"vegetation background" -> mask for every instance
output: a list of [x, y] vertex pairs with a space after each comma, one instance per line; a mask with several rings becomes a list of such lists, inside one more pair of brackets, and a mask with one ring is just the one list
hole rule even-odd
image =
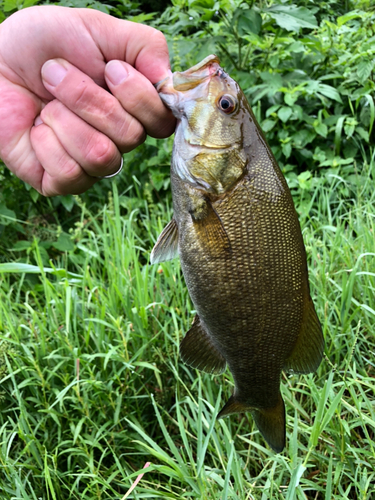
[[[326, 339], [325, 357], [316, 375], [283, 377], [282, 390], [288, 412], [288, 449], [278, 456], [268, 449], [247, 414], [216, 422], [214, 417], [234, 387], [229, 372], [218, 378], [196, 372], [178, 361], [178, 345], [194, 315], [177, 261], [150, 268], [148, 257], [159, 232], [170, 218], [169, 164], [173, 139], [161, 141], [151, 138], [125, 158], [125, 172], [113, 181], [101, 181], [86, 194], [45, 199], [0, 166], [0, 494], [3, 499], [26, 500], [158, 498], [169, 499], [326, 499], [375, 499], [374, 321], [375, 317], [375, 194], [374, 129], [375, 3], [370, 0], [323, 1], [313, 0], [217, 0], [130, 1], [62, 0], [58, 5], [95, 8], [116, 16], [161, 28], [168, 39], [173, 70], [186, 69], [212, 52], [220, 56], [223, 66], [242, 86], [290, 185], [300, 218], [309, 260], [311, 289]], [[34, 0], [3, 0], [0, 4], [0, 21], [18, 10], [41, 2]], [[134, 491], [128, 491], [141, 470], [145, 473]]]

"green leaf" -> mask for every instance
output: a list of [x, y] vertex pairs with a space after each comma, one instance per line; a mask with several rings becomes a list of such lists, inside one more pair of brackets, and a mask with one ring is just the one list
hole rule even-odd
[[197, 8], [199, 7], [203, 9], [211, 9], [213, 8], [215, 4], [215, 0], [194, 0], [194, 1], [190, 3], [190, 7]]
[[11, 250], [14, 251], [23, 251], [28, 249], [32, 247], [32, 243], [28, 241], [22, 240], [18, 241], [17, 241], [14, 246]]
[[269, 132], [274, 127], [276, 123], [275, 121], [270, 119], [267, 119], [262, 122], [262, 126], [261, 127], [264, 132]]
[[315, 130], [310, 130], [305, 128], [300, 130], [293, 135], [294, 142], [296, 147], [298, 148], [302, 148], [306, 146], [308, 144], [313, 141], [316, 136]]
[[5, 204], [1, 202], [0, 207], [0, 223], [3, 225], [8, 225], [16, 221], [16, 215], [14, 211], [7, 208]]
[[306, 28], [315, 29], [317, 26], [317, 21], [314, 15], [305, 7], [298, 7], [293, 4], [288, 6], [280, 5], [276, 5], [264, 10], [272, 16], [280, 27], [290, 31], [298, 32], [302, 28]]
[[66, 195], [64, 196], [60, 196], [60, 200], [65, 209], [70, 213], [75, 203], [75, 200], [73, 196], [71, 195]]
[[366, 60], [362, 60], [358, 65], [357, 70], [356, 72], [359, 79], [363, 84], [370, 76], [374, 66], [374, 61]]
[[23, 9], [29, 7], [30, 7], [38, 3], [39, 0], [25, 0], [22, 6]]
[[369, 131], [369, 135], [371, 135], [372, 129], [374, 123], [375, 117], [375, 108], [374, 101], [373, 97], [369, 94], [368, 93], [365, 97], [369, 105], [370, 109], [370, 116]]
[[292, 114], [292, 109], [291, 107], [283, 106], [278, 111], [278, 116], [283, 123], [287, 122], [290, 117]]
[[298, 53], [299, 52], [303, 52], [305, 51], [305, 47], [303, 43], [299, 41], [296, 41], [289, 46], [287, 50], [290, 52]]
[[296, 497], [297, 499], [297, 488], [299, 484], [300, 480], [304, 473], [306, 469], [306, 467], [301, 463], [299, 463], [293, 471], [290, 482], [288, 488], [286, 498], [286, 500], [295, 500]]
[[327, 137], [328, 131], [328, 126], [323, 123], [319, 122], [316, 126], [314, 124], [315, 131], [320, 135], [324, 137]]
[[340, 27], [344, 24], [353, 19], [362, 17], [361, 13], [355, 12], [348, 12], [348, 13], [344, 15], [337, 18], [337, 25]]
[[33, 188], [31, 188], [29, 192], [30, 194], [30, 196], [33, 202], [36, 203], [40, 196], [40, 193]]
[[250, 32], [258, 35], [261, 29], [262, 23], [262, 19], [259, 13], [258, 13], [253, 9], [246, 9], [248, 10], [243, 10], [238, 19], [238, 32], [240, 36], [247, 34]]
[[338, 91], [333, 87], [329, 85], [320, 83], [319, 81], [318, 92], [321, 94], [329, 98], [338, 102], [342, 103], [341, 97]]
[[158, 156], [154, 156], [152, 157], [147, 161], [147, 165], [149, 166], [153, 166], [161, 164], [160, 163], [160, 158]]
[[344, 115], [338, 118], [335, 129], [335, 151], [337, 155], [340, 151], [341, 139], [342, 134], [343, 126], [346, 116]]
[[363, 140], [368, 143], [369, 141], [369, 133], [361, 127], [357, 127], [356, 130], [356, 131]]
[[292, 145], [291, 142], [287, 142], [287, 143], [282, 144], [281, 148], [283, 153], [287, 159], [290, 157], [292, 149]]
[[[24, 273], [39, 274], [43, 271], [39, 267], [34, 265], [24, 263], [12, 262], [4, 263], [0, 264], [0, 273]], [[51, 268], [44, 268], [44, 272], [52, 272], [55, 271]]]
[[293, 106], [296, 101], [298, 98], [298, 92], [290, 93], [289, 92], [284, 95], [284, 99], [285, 103], [289, 105], [289, 106]]
[[280, 105], [274, 105], [269, 108], [268, 108], [266, 112], [266, 116], [267, 118], [274, 113], [280, 108]]
[[355, 126], [351, 124], [345, 124], [344, 129], [345, 133], [347, 137], [348, 138], [352, 137], [353, 134], [355, 129]]
[[57, 241], [53, 243], [53, 247], [60, 251], [64, 252], [68, 252], [74, 250], [74, 244], [71, 239], [69, 235], [66, 233], [62, 232], [59, 237]]
[[17, 0], [4, 0], [3, 4], [3, 8], [4, 12], [10, 12], [10, 11], [18, 9], [18, 4]]
[[274, 69], [278, 67], [279, 65], [279, 56], [277, 54], [273, 54], [269, 59], [269, 63], [272, 68]]

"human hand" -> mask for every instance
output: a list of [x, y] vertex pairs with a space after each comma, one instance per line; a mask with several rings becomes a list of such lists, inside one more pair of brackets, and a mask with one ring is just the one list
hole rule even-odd
[[112, 174], [120, 168], [121, 154], [130, 151], [145, 140], [147, 134], [159, 138], [167, 137], [174, 131], [175, 121], [170, 112], [165, 108], [152, 84], [166, 77], [169, 71], [168, 49], [164, 36], [158, 31], [150, 27], [121, 20], [91, 9], [72, 9], [54, 6], [40, 6], [22, 10], [11, 16], [0, 25], [0, 156], [10, 170], [45, 196], [82, 193], [97, 181], [97, 177]]

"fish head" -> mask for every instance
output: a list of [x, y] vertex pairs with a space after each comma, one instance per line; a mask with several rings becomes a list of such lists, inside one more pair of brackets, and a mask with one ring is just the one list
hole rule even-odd
[[246, 165], [246, 158], [243, 150], [244, 142], [244, 122], [249, 114], [247, 102], [238, 84], [220, 67], [219, 60], [215, 55], [211, 55], [193, 67], [183, 72], [176, 72], [157, 84], [156, 87], [162, 100], [172, 111], [178, 121], [175, 135], [174, 164], [177, 175], [194, 186], [216, 194], [221, 194], [229, 190], [242, 175]]

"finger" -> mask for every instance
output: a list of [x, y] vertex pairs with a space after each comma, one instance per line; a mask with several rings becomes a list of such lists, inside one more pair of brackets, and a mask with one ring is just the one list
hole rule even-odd
[[148, 79], [130, 65], [124, 62], [114, 60], [109, 62], [106, 66], [105, 74], [108, 87], [121, 104], [123, 108], [143, 125], [147, 133], [153, 137], [162, 138], [170, 136], [173, 132], [175, 128], [175, 120], [170, 110], [165, 107], [160, 98], [157, 91]]
[[9, 169], [22, 179], [28, 182], [30, 165], [36, 170], [38, 167], [38, 163], [31, 146], [29, 138], [29, 132], [33, 124], [35, 117], [40, 111], [42, 107], [42, 103], [26, 89], [11, 82], [0, 76], [0, 156]]
[[118, 171], [121, 160], [121, 155], [115, 144], [106, 136], [89, 125], [66, 107], [59, 101], [55, 99], [46, 105], [42, 111], [40, 116], [42, 121], [52, 129], [60, 143], [69, 156], [75, 160], [85, 171], [89, 176], [104, 176], [112, 174]]
[[90, 188], [97, 180], [87, 174], [73, 158], [69, 156], [59, 141], [54, 132], [47, 124], [42, 124], [35, 126], [31, 129], [30, 137], [36, 156], [44, 170], [38, 187], [38, 191], [45, 196], [50, 196], [72, 194], [79, 194]]
[[93, 9], [73, 9], [62, 7], [43, 5], [21, 10], [9, 17], [1, 24], [0, 37], [1, 54], [0, 59], [10, 68], [13, 76], [19, 84], [27, 87], [42, 99], [50, 99], [51, 97], [43, 86], [40, 77], [40, 69], [46, 61], [58, 57], [68, 60], [83, 72], [88, 75], [99, 85], [104, 85], [103, 75], [105, 62], [115, 59], [127, 61], [154, 83], [166, 77], [170, 67], [167, 43], [162, 33], [148, 26], [118, 19]]
[[149, 79], [152, 83], [156, 83], [166, 77], [170, 68], [168, 47], [165, 36], [159, 31], [151, 27], [137, 23], [117, 19], [112, 16], [97, 15], [98, 13], [92, 10], [88, 13], [86, 9], [78, 10], [82, 15], [82, 20], [99, 47], [106, 61], [116, 60], [123, 60], [127, 62]]
[[90, 125], [111, 139], [122, 153], [130, 151], [145, 140], [146, 134], [141, 124], [132, 116], [124, 110], [118, 100], [108, 92], [99, 86], [90, 78], [65, 60], [57, 59], [48, 61], [43, 65], [42, 72], [43, 82], [47, 90], [72, 111]]

